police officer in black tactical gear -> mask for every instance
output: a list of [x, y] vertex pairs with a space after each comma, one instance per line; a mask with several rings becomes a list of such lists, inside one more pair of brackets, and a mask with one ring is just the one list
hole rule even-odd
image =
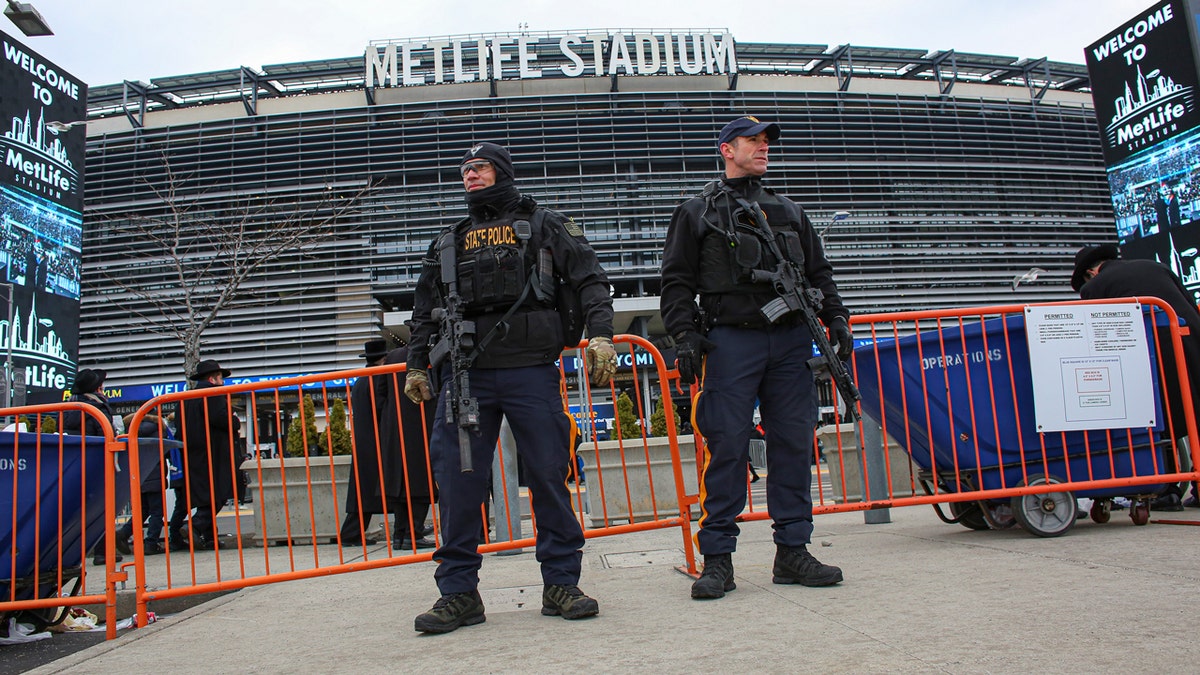
[[445, 417], [450, 395], [449, 357], [433, 373], [440, 389], [430, 448], [434, 474], [439, 487], [442, 542], [434, 557], [440, 563], [434, 576], [442, 596], [431, 610], [416, 617], [415, 630], [440, 634], [485, 621], [484, 607], [477, 589], [482, 558], [478, 552], [481, 507], [488, 494], [489, 475], [502, 417], [507, 417], [518, 448], [537, 521], [536, 556], [541, 565], [544, 586], [542, 614], [577, 619], [598, 614], [598, 603], [578, 589], [584, 536], [572, 510], [566, 482], [570, 459], [570, 417], [564, 410], [556, 361], [564, 347], [576, 345], [580, 336], [571, 334], [567, 304], [582, 318], [590, 341], [585, 354], [593, 385], [607, 385], [616, 369], [616, 354], [612, 341], [613, 308], [607, 277], [578, 225], [563, 215], [540, 206], [515, 188], [512, 159], [506, 149], [490, 142], [474, 145], [459, 163], [470, 217], [444, 230], [431, 245], [417, 285], [405, 393], [416, 402], [433, 398], [428, 375], [432, 344], [439, 341], [439, 316], [443, 316], [451, 290], [441, 267], [449, 264], [444, 247], [453, 246], [453, 277], [465, 320], [474, 322], [474, 347], [470, 349], [469, 387], [478, 404], [478, 429], [468, 434], [470, 473], [460, 457], [460, 427]]
[[[853, 346], [847, 311], [840, 300], [820, 238], [801, 207], [761, 183], [761, 176], [767, 171], [769, 145], [781, 135], [778, 125], [746, 116], [731, 121], [720, 132], [718, 148], [725, 162], [725, 176], [675, 209], [667, 232], [662, 273], [661, 310], [666, 328], [675, 340], [678, 370], [685, 385], [698, 381], [701, 390], [693, 409], [694, 424], [707, 441], [703, 465], [698, 543], [705, 569], [690, 589], [693, 599], [719, 598], [735, 588], [732, 558], [739, 529], [735, 520], [746, 504], [746, 461], [755, 402], [758, 398], [767, 447], [767, 496], [777, 550], [772, 574], [775, 584], [834, 585], [843, 579], [840, 568], [822, 564], [807, 551], [813, 527], [810, 489], [813, 434], [817, 420], [817, 395], [808, 360], [813, 354], [813, 337], [799, 312], [764, 311], [779, 295], [761, 273], [778, 268], [777, 252], [802, 269], [812, 287], [825, 293], [819, 315], [841, 360], [849, 357]], [[760, 210], [766, 222], [750, 215], [747, 208]], [[770, 226], [772, 243], [762, 227]]]

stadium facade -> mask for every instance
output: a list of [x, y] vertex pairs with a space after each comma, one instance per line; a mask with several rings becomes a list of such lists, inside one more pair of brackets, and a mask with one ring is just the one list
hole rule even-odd
[[[821, 228], [837, 210], [852, 213], [824, 235], [840, 287], [853, 313], [1069, 299], [1070, 258], [1080, 246], [1116, 238], [1086, 70], [1082, 65], [954, 52], [801, 44], [739, 43], [723, 30], [533, 32], [378, 42], [356, 57], [231, 70], [93, 87], [89, 97], [80, 364], [106, 366], [114, 389], [182, 381], [180, 342], [149, 329], [161, 309], [129, 291], [131, 283], [170, 299], [179, 287], [155, 241], [115, 225], [134, 220], [170, 222], [172, 207], [188, 211], [186, 238], [201, 242], [248, 212], [317, 208], [330, 197], [354, 201], [353, 215], [336, 220], [334, 232], [311, 248], [269, 261], [247, 285], [248, 291], [205, 332], [203, 351], [240, 375], [275, 376], [357, 367], [363, 341], [398, 326], [410, 309], [421, 258], [436, 230], [465, 213], [457, 161], [474, 141], [495, 140], [512, 149], [522, 190], [580, 221], [613, 282], [619, 310], [618, 330], [655, 336], [662, 243], [673, 208], [722, 170], [714, 142], [717, 130], [732, 117], [751, 113], [780, 123], [784, 136], [773, 148], [769, 182], [805, 206]], [[1015, 287], [1013, 278], [1035, 267], [1048, 271], [1035, 282]]]

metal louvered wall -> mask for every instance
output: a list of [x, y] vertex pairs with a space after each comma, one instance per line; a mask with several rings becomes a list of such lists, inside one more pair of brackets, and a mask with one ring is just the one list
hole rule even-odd
[[[88, 151], [80, 362], [109, 365], [111, 385], [178, 380], [182, 352], [175, 340], [145, 331], [145, 320], [116, 306], [117, 289], [105, 282], [99, 268], [121, 269], [141, 242], [108, 236], [97, 224], [119, 214], [161, 215], [163, 207], [148, 186], [165, 187], [162, 158], [196, 190], [185, 198], [218, 220], [223, 206], [234, 200], [292, 200], [313, 205], [331, 190], [348, 194], [371, 183], [361, 215], [340, 223], [339, 234], [308, 255], [283, 257], [252, 283], [257, 292], [280, 296], [276, 305], [233, 307], [206, 333], [205, 352], [243, 376], [325, 371], [356, 366], [363, 341], [376, 335], [386, 313], [409, 310], [420, 258], [437, 230], [465, 214], [457, 161], [472, 143], [489, 139], [510, 147], [521, 189], [582, 224], [622, 299], [657, 295], [661, 248], [672, 209], [721, 171], [714, 137], [724, 122], [745, 113], [779, 122], [784, 136], [772, 149], [767, 182], [805, 206], [819, 228], [839, 209], [853, 213], [825, 236], [839, 285], [853, 313], [1067, 299], [1071, 257], [1081, 245], [1114, 239], [1111, 210], [1095, 122], [1081, 65], [1053, 64], [1039, 82], [1010, 57], [959, 56], [958, 87], [943, 96], [926, 61], [947, 61], [888, 50], [853, 52], [854, 79], [839, 92], [813, 46], [739, 45], [742, 72], [735, 83], [724, 77], [629, 77], [653, 91], [597, 91], [585, 78], [544, 82], [537, 96], [503, 81], [496, 98], [444, 84], [445, 99], [428, 101], [433, 86], [409, 88], [369, 105], [342, 65], [328, 71], [342, 90], [331, 93], [302, 68], [303, 88], [289, 92], [285, 81], [258, 93], [292, 102], [292, 110], [248, 115], [226, 73], [197, 100], [159, 87], [141, 127], [123, 122], [130, 101], [118, 105], [115, 87], [94, 89]], [[1012, 278], [1034, 266], [1049, 270], [1038, 282], [1012, 292]], [[126, 272], [144, 279], [163, 272], [143, 263]], [[1039, 98], [1043, 84], [1059, 95]]]

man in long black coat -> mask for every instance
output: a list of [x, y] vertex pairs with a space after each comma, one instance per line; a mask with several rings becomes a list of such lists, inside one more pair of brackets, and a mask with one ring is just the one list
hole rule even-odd
[[[113, 419], [113, 411], [102, 387], [107, 375], [105, 370], [84, 368], [78, 371], [71, 389], [72, 395], [67, 401], [85, 403], [99, 410], [102, 416], [107, 419]], [[62, 413], [61, 425], [62, 433], [74, 435], [85, 435], [93, 437], [104, 437], [104, 427], [96, 418], [83, 412], [75, 410], [69, 410]], [[104, 565], [106, 542], [101, 530], [99, 538], [93, 545], [94, 558], [93, 565]], [[124, 558], [118, 550], [114, 558], [114, 562], [121, 562]]]
[[[185, 477], [194, 512], [190, 524], [190, 538], [196, 548], [215, 548], [218, 534], [214, 519], [226, 502], [236, 494], [233, 453], [236, 437], [235, 423], [232, 419], [227, 398], [223, 394], [208, 397], [188, 399], [183, 402]], [[219, 388], [231, 372], [212, 359], [201, 361], [190, 379], [196, 382], [195, 389]]]
[[[399, 393], [394, 373], [357, 379], [351, 390], [352, 429], [355, 451], [355, 465], [347, 488], [346, 516], [341, 529], [341, 542], [352, 545], [361, 543], [361, 536], [368, 528], [373, 514], [393, 513], [395, 518], [393, 545], [396, 550], [435, 547], [434, 542], [422, 536], [422, 529], [430, 507], [430, 478], [428, 469], [426, 435], [431, 426], [434, 409], [432, 405], [418, 406]], [[376, 339], [367, 342], [363, 354], [368, 366], [407, 362], [407, 347], [402, 347], [388, 352], [386, 340]], [[415, 543], [410, 535], [410, 513], [412, 526], [418, 531]]]
[[[387, 376], [388, 402], [381, 419], [381, 440], [386, 474], [388, 462], [393, 462], [404, 480], [397, 501], [393, 548], [412, 550], [436, 547], [436, 542], [423, 536], [424, 524], [437, 490], [431, 490], [432, 481], [429, 468], [427, 439], [433, 433], [435, 406], [432, 401], [418, 405], [402, 394], [403, 381], [398, 381], [398, 374]], [[407, 363], [409, 350], [406, 345], [391, 350], [386, 359], [387, 364]], [[417, 536], [410, 536], [414, 529]]]
[[[1082, 248], [1076, 255], [1072, 286], [1085, 299], [1132, 297], [1157, 297], [1169, 304], [1190, 329], [1190, 334], [1182, 336], [1183, 353], [1189, 380], [1193, 406], [1200, 405], [1200, 314], [1192, 296], [1167, 266], [1150, 260], [1120, 259], [1118, 248], [1113, 244]], [[1170, 419], [1174, 438], [1184, 438], [1187, 432], [1179, 380], [1168, 329], [1159, 329], [1158, 343], [1162, 345], [1165, 397], [1170, 403]], [[1181, 510], [1182, 485], [1171, 485], [1167, 492], [1154, 501], [1152, 509], [1171, 511]], [[1193, 483], [1193, 495], [1186, 503], [1190, 506], [1200, 506], [1200, 487]], [[1174, 453], [1166, 452], [1167, 470], [1175, 471]]]
[[[397, 472], [391, 471], [380, 475], [381, 457], [378, 439], [381, 432], [379, 421], [387, 406], [388, 382], [389, 375], [361, 377], [356, 380], [350, 391], [351, 424], [354, 447], [353, 468], [347, 485], [345, 506], [346, 516], [339, 532], [342, 545], [362, 544], [362, 535], [369, 527], [372, 515], [395, 511], [395, 500], [401, 492], [402, 480]], [[381, 365], [388, 354], [387, 341], [382, 339], [374, 339], [367, 342], [360, 358], [365, 358], [367, 367]], [[367, 543], [372, 545], [376, 541], [368, 537]]]

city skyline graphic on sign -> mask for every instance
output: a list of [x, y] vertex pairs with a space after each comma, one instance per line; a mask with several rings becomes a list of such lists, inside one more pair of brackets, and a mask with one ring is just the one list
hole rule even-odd
[[[1139, 64], [1136, 69], [1136, 75], [1132, 84], [1127, 80], [1124, 84], [1124, 94], [1113, 101], [1114, 115], [1105, 130], [1110, 145], [1118, 144], [1117, 133], [1120, 127], [1149, 109], [1156, 106], [1158, 111], [1176, 102], [1182, 102], [1189, 113], [1194, 110], [1194, 93], [1191, 87], [1176, 83], [1172, 77], [1162, 74], [1161, 68], [1156, 68], [1144, 75]], [[1150, 115], [1154, 114], [1155, 110], [1150, 110]]]
[[54, 327], [54, 321], [50, 318], [37, 316], [36, 298], [31, 304], [28, 314], [24, 321], [20, 315], [14, 314], [11, 326], [6, 316], [0, 316], [0, 352], [5, 352], [11, 347], [13, 355], [55, 361], [63, 365], [70, 365], [72, 361], [71, 356], [65, 348]]
[[[36, 171], [35, 177], [23, 176], [21, 172], [16, 173], [17, 183], [25, 187], [60, 199], [64, 192], [75, 192], [78, 188], [79, 172], [71, 161], [67, 149], [57, 134], [46, 127], [45, 109], [38, 109], [35, 123], [33, 110], [27, 108], [23, 114], [11, 117], [10, 128], [3, 133], [0, 142], [5, 148], [5, 162], [12, 166], [11, 162], [24, 160], [26, 152], [32, 156], [28, 159], [48, 163]], [[56, 171], [70, 183], [66, 190], [55, 189], [55, 185], [61, 186], [62, 182], [58, 180], [48, 181]]]

